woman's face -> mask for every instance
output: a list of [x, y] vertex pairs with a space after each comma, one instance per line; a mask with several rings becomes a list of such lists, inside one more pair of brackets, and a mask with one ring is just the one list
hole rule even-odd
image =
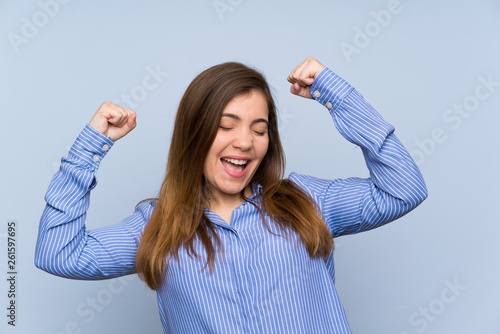
[[252, 178], [266, 154], [269, 142], [268, 131], [268, 111], [266, 99], [263, 94], [257, 91], [234, 97], [224, 108], [216, 137], [207, 155], [204, 167], [204, 176], [211, 187], [212, 195], [216, 201], [224, 197], [239, 196], [240, 192], [248, 186]]

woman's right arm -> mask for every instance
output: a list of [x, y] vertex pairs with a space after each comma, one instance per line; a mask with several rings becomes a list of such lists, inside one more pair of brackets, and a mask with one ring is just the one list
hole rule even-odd
[[97, 184], [95, 175], [100, 163], [115, 141], [127, 134], [135, 127], [135, 112], [106, 102], [99, 109], [90, 122], [79, 135], [72, 147], [67, 158], [63, 158], [60, 169], [53, 177], [45, 198], [47, 203], [40, 222], [35, 258], [35, 266], [58, 276], [77, 279], [103, 279], [135, 273], [135, 254], [143, 229], [153, 210], [153, 202], [142, 202], [132, 215], [116, 225], [87, 231], [85, 221], [90, 199], [90, 192]]

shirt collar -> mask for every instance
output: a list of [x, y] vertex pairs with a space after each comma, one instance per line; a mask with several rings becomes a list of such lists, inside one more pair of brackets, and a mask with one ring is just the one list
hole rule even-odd
[[252, 183], [251, 187], [252, 191], [252, 195], [248, 198], [250, 199], [254, 198], [260, 195], [260, 197], [263, 193], [263, 188], [260, 184]]
[[[246, 199], [249, 200], [253, 200], [258, 198], [262, 196], [263, 192], [263, 188], [260, 184], [252, 183], [251, 186], [252, 194]], [[205, 208], [204, 210], [206, 214], [209, 210]]]

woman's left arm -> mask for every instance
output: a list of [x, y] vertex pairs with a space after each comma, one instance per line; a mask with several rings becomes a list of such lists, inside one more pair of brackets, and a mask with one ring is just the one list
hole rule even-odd
[[302, 97], [315, 99], [328, 109], [339, 132], [349, 141], [359, 146], [363, 153], [370, 175], [369, 179], [352, 178], [327, 181], [296, 174], [291, 174], [290, 179], [307, 191], [319, 205], [323, 213], [325, 220], [334, 236], [359, 232], [377, 227], [402, 216], [412, 210], [427, 197], [427, 190], [422, 175], [412, 158], [394, 134], [394, 127], [385, 121], [373, 107], [348, 83], [313, 58], [308, 58], [293, 70], [288, 79], [292, 83], [291, 92]]

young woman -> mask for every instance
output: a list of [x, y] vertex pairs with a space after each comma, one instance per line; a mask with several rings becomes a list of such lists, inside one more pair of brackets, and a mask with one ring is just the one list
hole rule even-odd
[[360, 146], [370, 172], [370, 179], [350, 178], [330, 181], [293, 173], [284, 180], [284, 155], [279, 136], [275, 104], [263, 75], [239, 63], [226, 63], [212, 67], [199, 74], [188, 87], [179, 105], [170, 148], [166, 174], [158, 198], [141, 202], [132, 215], [116, 225], [87, 231], [84, 225], [90, 192], [96, 185], [95, 172], [112, 145], [135, 127], [135, 112], [108, 102], [104, 103], [78, 137], [51, 183], [46, 197], [47, 205], [41, 220], [35, 258], [36, 266], [52, 274], [75, 279], [103, 279], [136, 273], [157, 293], [160, 315], [165, 333], [351, 333], [334, 285], [333, 238], [372, 229], [402, 216], [426, 199], [427, 191], [419, 169], [394, 134], [394, 130], [349, 84], [313, 58], [308, 58], [294, 69], [288, 77], [292, 94], [314, 99], [326, 107], [340, 133], [348, 140]]

